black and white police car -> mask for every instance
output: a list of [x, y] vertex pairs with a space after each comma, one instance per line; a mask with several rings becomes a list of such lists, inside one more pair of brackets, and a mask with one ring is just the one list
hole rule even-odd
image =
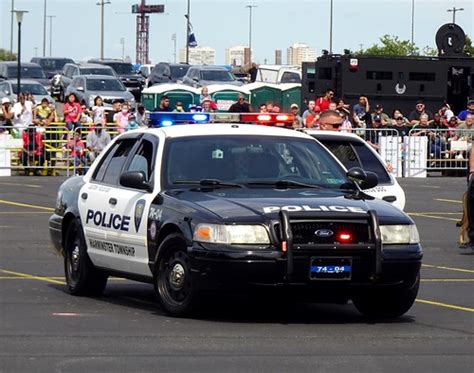
[[357, 168], [346, 171], [334, 156], [309, 135], [273, 127], [233, 123], [173, 125], [171, 120], [152, 114], [152, 120], [160, 122], [161, 128], [129, 131], [115, 138], [93, 164], [85, 176], [70, 178], [59, 189], [55, 211], [49, 222], [53, 245], [63, 256], [68, 289], [74, 295], [101, 295], [110, 274], [153, 284], [162, 308], [172, 315], [179, 316], [190, 314], [196, 305], [205, 298], [199, 296], [207, 291], [272, 287], [290, 289], [290, 293], [317, 301], [346, 302], [350, 299], [361, 313], [377, 317], [398, 317], [409, 310], [416, 298], [420, 281], [420, 270], [423, 253], [416, 226], [410, 217], [388, 203], [366, 195], [363, 190], [377, 185], [376, 175]]
[[356, 134], [350, 133], [306, 129], [304, 132], [310, 135], [318, 140], [336, 156], [347, 169], [354, 167], [359, 167], [366, 171], [370, 171], [376, 174], [378, 178], [378, 185], [370, 190], [365, 190], [365, 193], [377, 198], [387, 201], [402, 210], [404, 209], [406, 201], [405, 193], [395, 177], [387, 170], [387, 166], [377, 151], [372, 148], [366, 141]]

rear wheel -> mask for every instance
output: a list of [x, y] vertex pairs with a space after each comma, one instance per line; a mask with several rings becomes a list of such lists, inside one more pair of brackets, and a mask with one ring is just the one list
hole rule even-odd
[[170, 234], [161, 244], [159, 250], [160, 256], [157, 263], [155, 263], [154, 284], [162, 308], [171, 315], [179, 317], [189, 315], [195, 308], [197, 301], [197, 291], [191, 275], [191, 266], [189, 257], [186, 252], [186, 244], [184, 238], [179, 234]]
[[75, 220], [69, 225], [66, 237], [65, 253], [64, 262], [66, 281], [69, 292], [73, 295], [83, 296], [82, 295], [98, 296], [102, 295], [106, 285], [108, 276], [103, 272], [94, 267], [87, 253], [85, 241], [83, 233], [79, 223]]
[[372, 318], [396, 318], [401, 316], [407, 312], [412, 306], [417, 296], [420, 282], [419, 274], [413, 284], [399, 288], [387, 289], [375, 289], [363, 291], [352, 296], [352, 300], [356, 308], [365, 316]]

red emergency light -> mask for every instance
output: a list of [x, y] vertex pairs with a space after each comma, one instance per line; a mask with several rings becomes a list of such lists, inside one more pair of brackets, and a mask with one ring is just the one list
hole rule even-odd
[[348, 232], [339, 232], [337, 235], [337, 241], [341, 243], [350, 243], [353, 239], [352, 235]]

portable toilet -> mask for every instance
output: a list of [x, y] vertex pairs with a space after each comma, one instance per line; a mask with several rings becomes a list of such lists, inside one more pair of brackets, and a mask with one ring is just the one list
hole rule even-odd
[[275, 104], [282, 105], [282, 94], [281, 89], [279, 84], [275, 84], [263, 82], [255, 82], [244, 85], [244, 87], [250, 91], [251, 95], [250, 102], [256, 111], [260, 105], [265, 103], [271, 101]]
[[199, 100], [200, 90], [190, 86], [181, 84], [159, 84], [151, 87], [147, 88], [142, 91], [142, 103], [147, 110], [151, 111], [159, 105], [161, 97], [165, 95], [169, 97], [170, 101], [170, 107], [174, 109], [176, 102], [181, 101], [185, 109], [194, 104], [198, 104]]
[[239, 95], [243, 94], [248, 102], [250, 99], [250, 91], [244, 86], [238, 86], [222, 84], [215, 84], [207, 86], [210, 95], [212, 99], [217, 105], [219, 112], [227, 112], [232, 104], [236, 102]]
[[290, 112], [291, 104], [295, 103], [299, 105], [301, 101], [301, 83], [283, 83], [279, 85], [281, 90], [281, 103], [282, 107], [281, 108], [283, 112]]

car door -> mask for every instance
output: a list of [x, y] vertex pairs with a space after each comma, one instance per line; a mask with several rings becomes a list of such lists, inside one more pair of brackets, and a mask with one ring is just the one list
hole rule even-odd
[[124, 187], [119, 182], [121, 174], [126, 171], [143, 171], [153, 190], [158, 190], [159, 177], [154, 175], [155, 161], [159, 143], [155, 135], [141, 133], [135, 134], [129, 133], [114, 143], [95, 170], [90, 181], [86, 183], [81, 190], [79, 199], [80, 213], [90, 258], [95, 265], [113, 270], [147, 276], [151, 275], [148, 264], [149, 260], [147, 248], [147, 216], [152, 201], [156, 193]]

